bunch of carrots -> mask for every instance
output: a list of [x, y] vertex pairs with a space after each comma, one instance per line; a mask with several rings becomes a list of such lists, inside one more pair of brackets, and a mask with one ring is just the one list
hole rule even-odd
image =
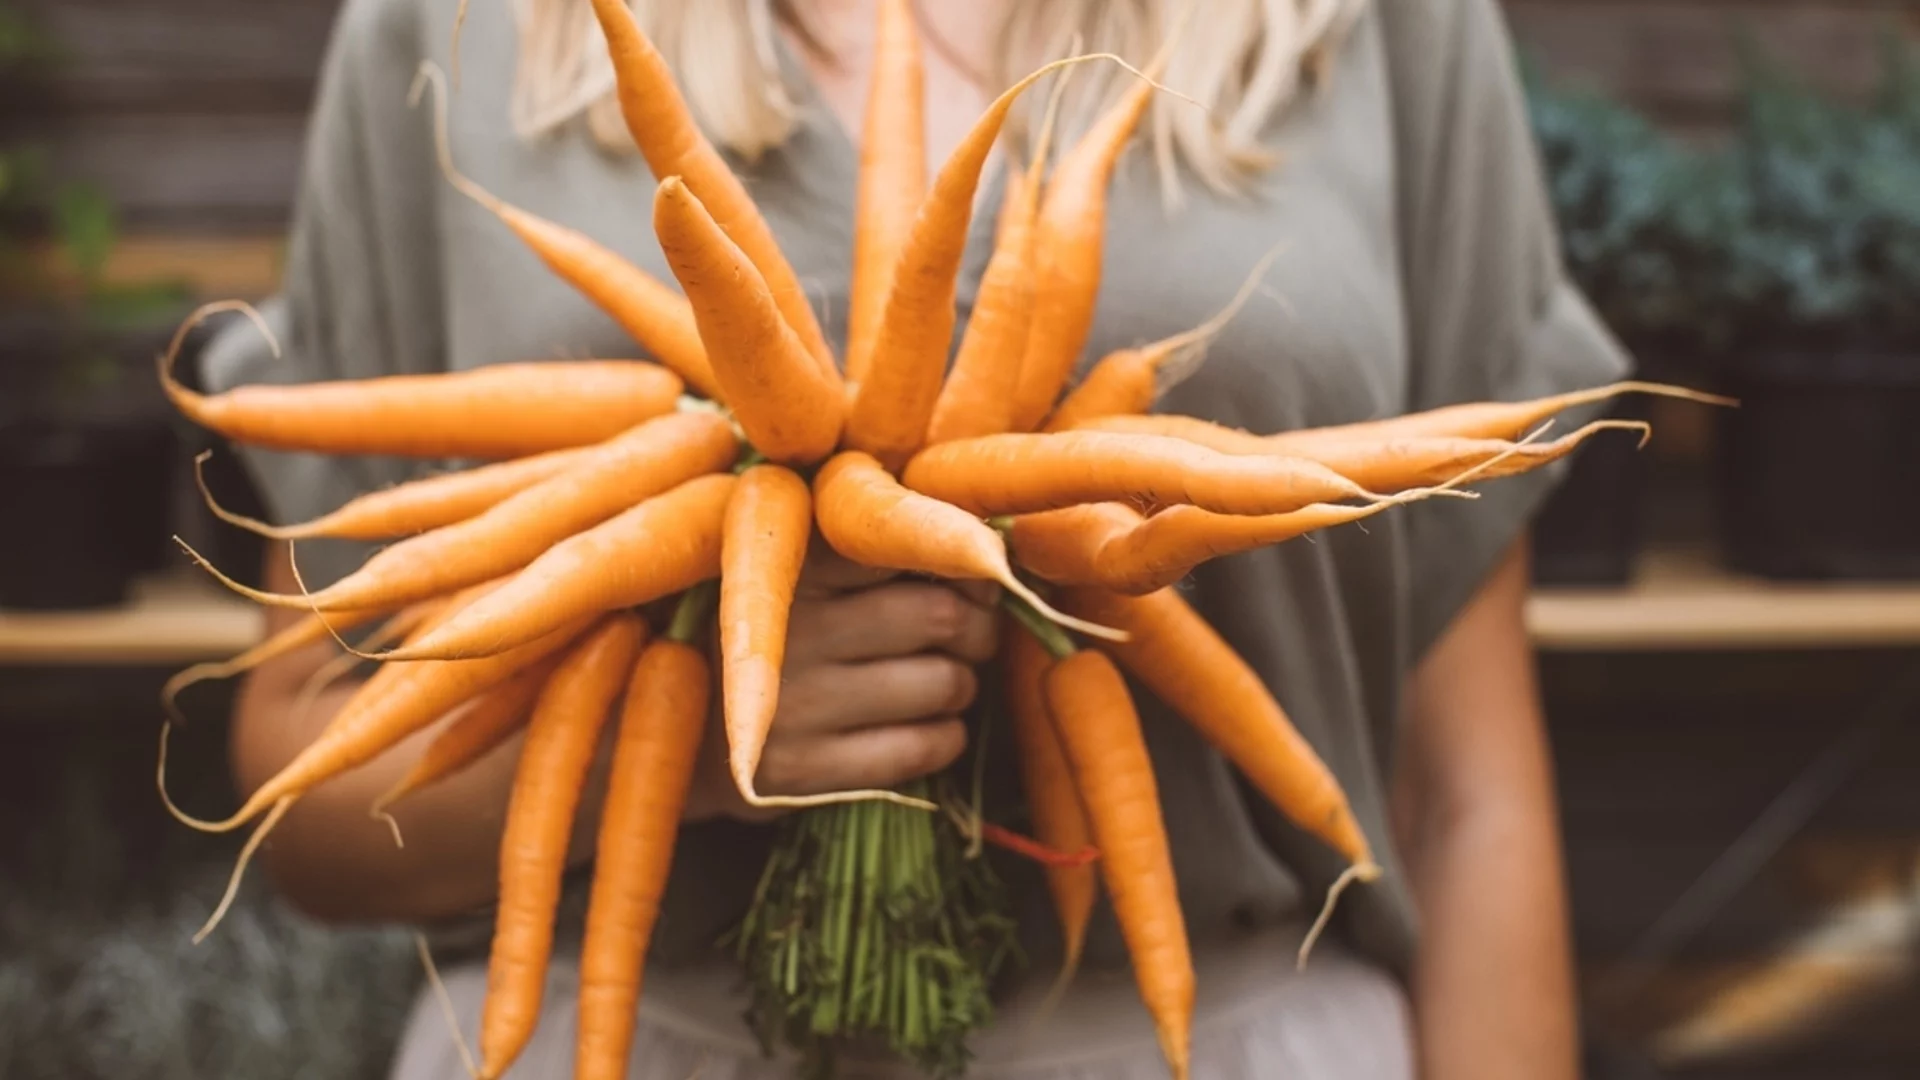
[[[456, 772], [520, 731], [525, 737], [501, 844], [500, 889], [476, 1072], [498, 1078], [529, 1041], [538, 1014], [575, 803], [606, 723], [618, 725], [582, 948], [577, 1076], [624, 1077], [647, 946], [669, 871], [692, 766], [717, 688], [733, 782], [750, 805], [796, 807], [738, 938], [767, 1027], [828, 1061], [835, 1036], [876, 1033], [930, 1068], [959, 1071], [966, 1031], [986, 1020], [986, 975], [1006, 951], [992, 880], [969, 868], [984, 837], [1041, 859], [1066, 943], [1065, 986], [1099, 892], [1108, 895], [1172, 1075], [1186, 1076], [1194, 978], [1153, 772], [1124, 671], [1182, 715], [1290, 819], [1343, 855], [1350, 868], [1331, 891], [1379, 872], [1340, 786], [1259, 678], [1173, 588], [1198, 565], [1432, 497], [1473, 497], [1465, 485], [1543, 466], [1616, 423], [1599, 422], [1549, 442], [1533, 430], [1561, 410], [1629, 390], [1696, 395], [1633, 382], [1529, 402], [1471, 404], [1339, 427], [1261, 435], [1149, 411], [1249, 292], [1188, 333], [1104, 356], [1074, 380], [1095, 311], [1109, 179], [1156, 88], [1167, 47], [1142, 71], [1104, 53], [1049, 63], [1000, 95], [931, 178], [924, 161], [920, 46], [906, 0], [884, 0], [859, 173], [848, 343], [837, 358], [761, 213], [693, 120], [669, 70], [621, 0], [595, 0], [627, 125], [656, 178], [652, 222], [678, 290], [582, 235], [500, 201], [453, 169], [442, 114], [436, 132], [448, 181], [490, 211], [552, 271], [606, 311], [655, 359], [508, 364], [455, 374], [191, 392], [160, 362], [164, 388], [184, 415], [234, 441], [281, 450], [485, 461], [356, 498], [317, 520], [278, 527], [232, 519], [280, 539], [344, 538], [390, 542], [345, 579], [292, 596], [235, 587], [262, 603], [306, 609], [307, 617], [234, 661], [184, 673], [168, 691], [331, 637], [379, 668], [315, 740], [226, 820], [193, 825], [223, 831], [258, 822], [247, 852], [303, 793], [440, 724], [417, 766], [374, 812]], [[838, 553], [867, 566], [1002, 586], [1006, 621], [1000, 670], [1034, 834], [1029, 840], [960, 812], [944, 777], [894, 789], [775, 798], [754, 789], [762, 748], [777, 707], [789, 608], [814, 533]], [[1049, 150], [1058, 86], [1027, 165], [1014, 173], [974, 312], [950, 364], [957, 277], [981, 171], [1017, 98], [1044, 76], [1092, 61], [1119, 64], [1134, 81], [1058, 158]], [[900, 938], [870, 930], [914, 899]], [[769, 898], [800, 880], [826, 899]]]

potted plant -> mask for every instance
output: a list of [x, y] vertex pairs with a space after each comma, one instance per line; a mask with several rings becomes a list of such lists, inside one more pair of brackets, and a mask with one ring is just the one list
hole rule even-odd
[[[1666, 380], [1693, 378], [1725, 326], [1707, 301], [1730, 205], [1722, 170], [1710, 159], [1680, 147], [1633, 109], [1599, 94], [1568, 88], [1549, 81], [1530, 63], [1524, 63], [1531, 123], [1559, 229], [1562, 255], [1569, 275], [1634, 358], [1639, 377]], [[1641, 542], [1646, 460], [1630, 440], [1596, 440], [1574, 455], [1568, 476], [1543, 507], [1534, 527], [1535, 579], [1544, 584], [1621, 584], [1629, 578]], [[1610, 414], [1621, 419], [1648, 420], [1648, 400], [1638, 395], [1621, 398]]]
[[[1883, 91], [1870, 104], [1852, 106], [1818, 96], [1766, 64], [1750, 58], [1746, 106], [1734, 152], [1744, 194], [1727, 287], [1739, 330], [1724, 358], [1724, 385], [1742, 404], [1719, 417], [1720, 539], [1730, 566], [1776, 578], [1876, 579], [1920, 577], [1920, 501], [1913, 498], [1912, 470], [1920, 463], [1920, 197], [1920, 76], [1908, 46], [1890, 43]], [[1817, 493], [1819, 509], [1808, 513], [1807, 493]]]
[[[159, 565], [168, 528], [174, 446], [172, 420], [161, 410], [137, 407], [126, 348], [133, 341], [150, 344], [161, 317], [178, 314], [183, 292], [164, 285], [112, 285], [101, 274], [116, 237], [113, 206], [87, 185], [62, 182], [34, 146], [0, 150], [0, 216], [8, 226], [0, 250], [4, 295], [5, 386], [0, 386], [0, 522], [0, 608], [85, 608], [120, 602], [134, 577]], [[46, 52], [16, 16], [0, 8], [0, 62], [11, 75], [45, 58]], [[47, 258], [41, 244], [18, 237], [51, 235], [54, 256]]]

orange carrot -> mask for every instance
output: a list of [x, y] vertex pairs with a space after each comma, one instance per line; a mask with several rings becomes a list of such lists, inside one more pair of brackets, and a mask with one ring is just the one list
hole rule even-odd
[[1054, 434], [1004, 434], [950, 442], [921, 451], [909, 464], [902, 475], [908, 488], [978, 515], [1020, 514], [1091, 502], [1139, 500], [1158, 505], [1190, 504], [1223, 513], [1266, 514], [1287, 512], [1312, 503], [1354, 498], [1378, 501], [1380, 497], [1321, 465], [1306, 459], [1273, 455], [1255, 457], [1222, 454], [1183, 440], [1162, 436], [1117, 434], [1097, 431], [1074, 431]]
[[1392, 438], [1382, 441], [1355, 438], [1310, 442], [1303, 440], [1283, 450], [1315, 460], [1367, 487], [1391, 492], [1441, 482], [1473, 469], [1479, 479], [1494, 479], [1528, 472], [1568, 456], [1590, 437], [1602, 431], [1625, 430], [1640, 433], [1643, 444], [1651, 429], [1644, 421], [1604, 420], [1592, 422], [1553, 441], [1519, 444], [1504, 439], [1437, 436]]
[[1045, 580], [1060, 585], [1094, 586], [1138, 596], [1175, 583], [1206, 561], [1284, 542], [1308, 533], [1352, 522], [1435, 493], [1435, 489], [1417, 489], [1394, 499], [1362, 506], [1316, 503], [1288, 513], [1265, 515], [1219, 514], [1192, 506], [1171, 506], [1147, 517], [1120, 503], [1095, 503], [1015, 517], [1007, 541], [1020, 565]]
[[[202, 681], [230, 678], [271, 660], [330, 639], [329, 625], [317, 616], [309, 615], [228, 660], [195, 664], [171, 676], [163, 686], [161, 694], [163, 708], [176, 723], [185, 723], [175, 703], [180, 693], [187, 687]], [[392, 609], [363, 609], [337, 614], [330, 619], [333, 633], [360, 627]]]
[[377, 816], [408, 795], [425, 788], [475, 762], [498, 747], [527, 724], [533, 704], [560, 659], [551, 656], [519, 672], [468, 702], [426, 747], [409, 771], [373, 804], [372, 813]]
[[928, 185], [924, 125], [924, 71], [911, 0], [881, 0], [876, 6], [875, 44], [860, 149], [845, 365], [848, 383], [859, 384], [868, 369], [874, 341], [895, 268]]
[[1151, 100], [1154, 83], [1164, 71], [1186, 21], [1184, 15], [1174, 33], [1166, 40], [1147, 68], [1148, 79], [1133, 84], [1061, 159], [1049, 183], [1034, 234], [1036, 258], [1034, 309], [1013, 407], [1013, 431], [1032, 431], [1039, 427], [1054, 406], [1084, 348], [1091, 326], [1101, 278], [1108, 187], [1117, 161]]
[[1474, 402], [1447, 406], [1380, 420], [1282, 433], [1269, 437], [1279, 450], [1291, 450], [1297, 447], [1358, 438], [1372, 441], [1416, 437], [1450, 437], [1515, 440], [1554, 414], [1632, 392], [1726, 406], [1736, 405], [1734, 399], [1677, 386], [1631, 380], [1519, 402]]
[[1092, 417], [1076, 424], [1077, 429], [1123, 434], [1157, 435], [1184, 439], [1223, 453], [1248, 454], [1286, 453], [1312, 457], [1315, 449], [1427, 439], [1515, 440], [1559, 411], [1597, 402], [1621, 393], [1638, 392], [1731, 406], [1733, 400], [1660, 383], [1623, 382], [1601, 387], [1522, 402], [1483, 402], [1450, 406], [1386, 419], [1261, 435], [1187, 416], [1169, 415]]
[[767, 458], [781, 463], [811, 463], [826, 457], [840, 437], [846, 399], [836, 377], [825, 376], [810, 359], [801, 340], [783, 320], [765, 281], [686, 185], [670, 175], [655, 189], [654, 227], [674, 273], [689, 296], [716, 381], [750, 443]]
[[1145, 413], [1163, 392], [1186, 377], [1210, 343], [1246, 303], [1279, 250], [1277, 246], [1262, 257], [1231, 301], [1202, 324], [1143, 346], [1117, 350], [1104, 356], [1056, 408], [1042, 429], [1049, 432], [1069, 430], [1096, 416]]
[[821, 375], [838, 385], [839, 373], [803, 287], [750, 195], [697, 125], [665, 61], [640, 28], [625, 0], [593, 0], [593, 8], [606, 39], [615, 75], [619, 103], [628, 129], [656, 179], [679, 176], [759, 273], [755, 276], [765, 281], [785, 321], [817, 364]]
[[289, 540], [322, 538], [377, 540], [413, 535], [471, 518], [521, 490], [552, 477], [580, 462], [589, 451], [583, 447], [549, 452], [426, 477], [362, 495], [318, 518], [280, 527], [221, 508], [205, 484], [202, 466], [212, 453], [205, 450], [195, 458], [196, 481], [205, 504], [222, 521], [272, 539]]
[[1007, 172], [994, 250], [984, 271], [968, 325], [929, 419], [926, 442], [930, 445], [982, 435], [1003, 433], [1011, 426], [1012, 401], [1032, 314], [1033, 262], [1032, 233], [1061, 93], [1076, 69], [1066, 69], [1055, 84], [1027, 172]]
[[660, 638], [647, 647], [634, 667], [622, 713], [598, 835], [598, 845], [581, 954], [575, 1077], [579, 1080], [625, 1080], [647, 951], [669, 874], [695, 760], [706, 726], [710, 677], [705, 653], [686, 642]]
[[158, 365], [162, 390], [186, 418], [235, 442], [277, 450], [346, 455], [382, 455], [443, 458], [508, 458], [595, 443], [675, 408], [684, 384], [661, 365], [641, 361], [599, 360], [508, 363], [429, 375], [398, 375], [293, 385], [248, 385], [210, 396], [190, 390], [174, 378], [171, 366], [187, 332], [207, 314], [234, 306], [224, 302], [201, 307], [184, 323]]
[[938, 173], [899, 256], [876, 335], [872, 362], [856, 391], [845, 434], [846, 446], [871, 454], [895, 469], [922, 444], [945, 374], [955, 318], [955, 290], [981, 172], [1011, 107], [1025, 89], [1055, 69], [1105, 54], [1069, 58], [1043, 66], [1012, 85], [991, 103]]
[[551, 951], [554, 921], [580, 794], [587, 781], [604, 724], [624, 685], [646, 634], [643, 622], [629, 613], [609, 615], [562, 659], [538, 696], [520, 753], [499, 846], [499, 893], [480, 1028], [481, 1078], [498, 1080], [524, 1048], [538, 1020]]
[[319, 783], [365, 763], [472, 698], [570, 644], [591, 622], [583, 618], [519, 648], [479, 660], [386, 665], [368, 679], [315, 740], [249, 797], [236, 814], [215, 823], [195, 820], [167, 804], [177, 819], [201, 831], [226, 832], [246, 823], [284, 798], [295, 798]]
[[687, 411], [657, 418], [598, 448], [568, 470], [514, 494], [473, 518], [404, 540], [380, 551], [351, 575], [311, 595], [265, 593], [235, 583], [201, 560], [202, 565], [235, 590], [262, 603], [327, 612], [403, 602], [442, 594], [519, 569], [558, 542], [602, 522], [643, 499], [695, 477], [728, 467], [738, 446], [728, 423], [716, 414]]
[[583, 233], [538, 216], [501, 200], [455, 169], [447, 136], [445, 88], [436, 68], [424, 61], [412, 92], [416, 99], [425, 81], [431, 81], [440, 92], [436, 99], [435, 128], [436, 149], [442, 172], [453, 187], [496, 216], [550, 270], [596, 306], [693, 389], [712, 399], [718, 394], [688, 301], [660, 280]]
[[[1021, 766], [1023, 784], [1037, 840], [1050, 849], [1066, 852], [1085, 850], [1094, 843], [1087, 814], [1045, 700], [1044, 679], [1052, 661], [1038, 640], [1010, 617], [1003, 615], [1001, 662], [1007, 704]], [[1073, 865], [1047, 864], [1045, 874], [1061, 928], [1064, 950], [1062, 970], [1048, 999], [1055, 999], [1072, 979], [1083, 951], [1085, 935], [1098, 890], [1097, 871], [1090, 862]]]
[[730, 766], [738, 791], [751, 803], [760, 803], [754, 782], [765, 740], [777, 709], [790, 610], [812, 531], [811, 493], [805, 481], [784, 467], [761, 464], [744, 471], [726, 508], [718, 621]]
[[478, 600], [417, 641], [377, 657], [384, 660], [463, 659], [486, 656], [520, 646], [579, 618], [646, 603], [720, 575], [722, 525], [727, 503], [737, 481], [732, 474], [722, 473], [697, 477], [643, 502], [595, 527], [557, 542], [499, 589]]
[[840, 555], [867, 566], [921, 573], [949, 579], [992, 580], [1051, 619], [1094, 636], [1110, 636], [1108, 628], [1063, 616], [1044, 601], [1011, 571], [1002, 539], [991, 527], [964, 511], [902, 487], [873, 457], [857, 451], [845, 451], [826, 462], [814, 479], [815, 518], [823, 537]]
[[1288, 818], [1329, 845], [1355, 866], [1373, 867], [1371, 849], [1336, 778], [1294, 726], [1259, 676], [1218, 633], [1171, 588], [1138, 597], [1124, 597], [1099, 589], [1071, 589], [1062, 593], [1062, 603], [1081, 615], [1126, 628], [1131, 633], [1127, 642], [1101, 646], [1232, 762]]
[[1195, 976], [1155, 779], [1136, 711], [1123, 678], [1104, 653], [1087, 649], [1053, 663], [1043, 679], [1045, 698], [1082, 797], [1098, 850], [1103, 882], [1130, 956], [1141, 998], [1153, 1019], [1164, 1056], [1177, 1080], [1187, 1078]]

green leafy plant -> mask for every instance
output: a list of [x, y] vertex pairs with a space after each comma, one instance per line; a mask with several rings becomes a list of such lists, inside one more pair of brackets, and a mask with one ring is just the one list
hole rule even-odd
[[[105, 269], [119, 236], [116, 208], [106, 194], [94, 185], [60, 176], [43, 147], [29, 143], [0, 148], [0, 259], [0, 273], [11, 306], [22, 306], [46, 316], [54, 351], [46, 364], [36, 367], [18, 399], [31, 411], [75, 409], [120, 379], [123, 367], [112, 348], [115, 338], [178, 310], [187, 298], [187, 290], [176, 282], [116, 283], [105, 279]], [[0, 4], [0, 75], [17, 84], [58, 60], [59, 48], [19, 11]], [[49, 238], [56, 254], [51, 267], [39, 253]]]
[[1670, 362], [1691, 362], [1720, 350], [1734, 332], [1734, 317], [1723, 282], [1732, 256], [1728, 243], [1746, 206], [1734, 171], [1724, 157], [1683, 146], [1631, 107], [1601, 94], [1570, 87], [1548, 79], [1532, 61], [1523, 58], [1530, 122], [1541, 156], [1549, 197], [1559, 225], [1562, 253], [1569, 273], [1608, 323], [1637, 353], [1657, 353]]
[[1920, 351], [1920, 249], [1920, 80], [1911, 46], [1889, 38], [1880, 94], [1866, 104], [1851, 104], [1815, 92], [1751, 49], [1746, 54], [1747, 85], [1739, 132], [1731, 153], [1743, 201], [1737, 229], [1730, 235], [1729, 303], [1738, 311], [1741, 347], [1894, 353]]

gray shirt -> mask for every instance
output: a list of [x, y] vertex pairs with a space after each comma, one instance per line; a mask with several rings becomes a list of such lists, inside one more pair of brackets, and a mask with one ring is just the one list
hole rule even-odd
[[[1145, 154], [1131, 152], [1116, 176], [1091, 357], [1195, 325], [1219, 308], [1272, 245], [1286, 245], [1266, 280], [1284, 302], [1252, 302], [1219, 336], [1202, 368], [1163, 402], [1168, 409], [1264, 433], [1378, 417], [1468, 400], [1526, 398], [1607, 381], [1625, 372], [1626, 358], [1564, 276], [1506, 34], [1495, 0], [1390, 0], [1371, 7], [1331, 67], [1331, 79], [1271, 125], [1281, 163], [1251, 199], [1214, 198], [1192, 183], [1184, 210], [1164, 213]], [[347, 0], [328, 56], [305, 162], [282, 293], [267, 308], [286, 350], [274, 359], [249, 328], [223, 333], [204, 358], [213, 387], [448, 370], [537, 357], [634, 355], [633, 342], [549, 272], [487, 212], [453, 190], [435, 169], [427, 108], [408, 109], [407, 89], [422, 58], [443, 60], [455, 0]], [[1479, 501], [1433, 501], [1203, 567], [1182, 587], [1268, 684], [1344, 785], [1387, 874], [1343, 900], [1335, 940], [1387, 971], [1404, 971], [1417, 932], [1413, 909], [1387, 825], [1385, 796], [1406, 674], [1519, 534], [1560, 471], [1486, 484]], [[1179, 720], [1148, 699], [1141, 702], [1190, 931], [1203, 955], [1310, 914], [1341, 865], [1333, 854], [1283, 820]], [[504, 11], [480, 9], [463, 31], [462, 84], [452, 100], [452, 149], [461, 169], [504, 199], [589, 234], [671, 281], [649, 227], [652, 180], [638, 157], [608, 157], [578, 133], [527, 146], [507, 124], [513, 29]], [[744, 172], [750, 190], [814, 297], [832, 339], [844, 339], [857, 149], [823, 107], [813, 108], [788, 144]], [[710, 942], [741, 910], [765, 847], [765, 829], [724, 823], [692, 827], [681, 847], [654, 951], [657, 967], [719, 963]], [[405, 463], [248, 453], [275, 516], [303, 519], [409, 473]], [[1001, 184], [996, 173], [983, 195], [959, 292], [963, 320], [979, 283]], [[1016, 878], [1036, 960], [1049, 956], [1054, 930], [1037, 876]], [[364, 548], [312, 545], [301, 552], [310, 580], [337, 577], [366, 555]], [[1090, 934], [1088, 966], [1125, 971], [1125, 952], [1104, 905]]]

